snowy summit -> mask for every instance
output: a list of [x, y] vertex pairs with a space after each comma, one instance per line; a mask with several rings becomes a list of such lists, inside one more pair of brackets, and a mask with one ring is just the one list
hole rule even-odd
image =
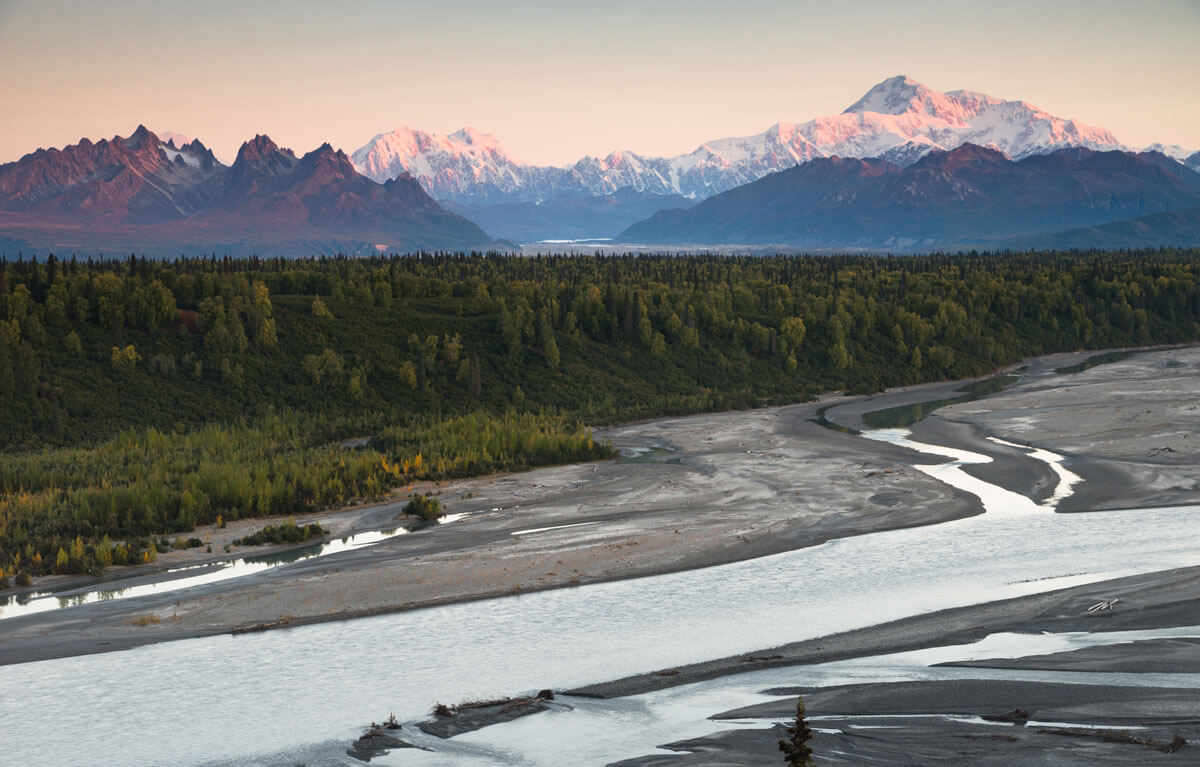
[[1008, 101], [977, 92], [958, 90], [942, 93], [904, 76], [895, 76], [874, 86], [842, 113], [798, 123], [778, 123], [755, 136], [714, 139], [688, 153], [666, 158], [643, 156], [631, 151], [615, 151], [604, 157], [585, 157], [567, 167], [535, 166], [512, 159], [494, 136], [466, 128], [446, 136], [406, 128], [378, 135], [351, 156], [359, 172], [380, 182], [409, 172], [434, 198], [464, 203], [541, 202], [563, 194], [603, 196], [625, 189], [652, 195], [676, 194], [699, 200], [817, 157], [881, 157], [902, 165], [911, 164], [932, 150], [951, 150], [967, 142], [994, 148], [1015, 159], [1073, 146], [1101, 150], [1126, 149], [1110, 131], [1052, 115], [1024, 101]]

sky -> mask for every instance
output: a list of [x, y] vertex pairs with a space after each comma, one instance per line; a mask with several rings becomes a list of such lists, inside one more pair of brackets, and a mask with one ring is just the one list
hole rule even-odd
[[1053, 114], [1106, 128], [1133, 147], [1159, 142], [1200, 148], [1200, 0], [1029, 0], [932, 2], [737, 0], [470, 1], [266, 0], [229, 2], [0, 0], [0, 163], [40, 148], [131, 133], [137, 125], [199, 137], [227, 162], [243, 141], [261, 132], [300, 153], [327, 142], [350, 153], [378, 134], [405, 125], [442, 134], [467, 126], [496, 135], [516, 160], [560, 165], [621, 148], [659, 157], [688, 152], [708, 139], [756, 134], [778, 121], [797, 122], [840, 112], [882, 79], [902, 73], [940, 91], [962, 88], [1030, 102]]

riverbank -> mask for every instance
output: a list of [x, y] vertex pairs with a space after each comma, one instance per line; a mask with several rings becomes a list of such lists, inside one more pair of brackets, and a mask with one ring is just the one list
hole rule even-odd
[[[624, 457], [614, 461], [556, 467], [441, 485], [440, 497], [447, 513], [467, 515], [453, 525], [432, 527], [359, 550], [294, 564], [241, 579], [137, 600], [115, 600], [4, 620], [0, 646], [0, 664], [127, 648], [149, 643], [229, 632], [239, 626], [276, 623], [291, 626], [684, 570], [764, 556], [850, 535], [935, 523], [980, 513], [979, 502], [906, 466], [907, 451], [825, 429], [812, 422], [818, 404], [641, 422], [605, 432]], [[375, 520], [399, 512], [403, 501], [373, 509]]]
[[[779, 722], [794, 717], [795, 696], [803, 693], [815, 733], [812, 743], [819, 764], [883, 763], [909, 765], [962, 761], [984, 765], [1035, 762], [1075, 765], [1194, 760], [1200, 734], [1194, 689], [1099, 683], [1092, 674], [1193, 674], [1200, 670], [1200, 641], [1194, 638], [1153, 639], [1016, 658], [988, 658], [941, 664], [969, 669], [1009, 669], [1021, 672], [1061, 672], [1053, 683], [970, 678], [764, 690], [766, 694], [787, 696], [771, 702], [716, 714], [712, 718]], [[1082, 511], [1195, 503], [1197, 462], [1193, 447], [1200, 422], [1192, 397], [1200, 355], [1195, 348], [1151, 351], [1091, 369], [1062, 372], [1079, 361], [1077, 355], [1032, 359], [1015, 386], [981, 400], [949, 405], [912, 427], [915, 440], [987, 453], [994, 462], [964, 467], [975, 476], [1042, 501], [1055, 489], [1051, 471], [1030, 472], [1024, 451], [986, 440], [990, 436], [1058, 451], [1084, 480], [1059, 509]], [[1200, 568], [1186, 568], [1106, 581], [1025, 597], [943, 611], [840, 634], [579, 688], [571, 694], [602, 697], [626, 696], [762, 669], [806, 666], [973, 642], [1002, 631], [1023, 634], [1124, 631], [1200, 627]], [[738, 729], [663, 745], [680, 754], [649, 756], [615, 763], [627, 767], [694, 767], [776, 763], [784, 726], [775, 723], [768, 729]], [[864, 403], [856, 402], [825, 414], [835, 423], [861, 429]], [[980, 715], [1001, 715], [1019, 708], [1033, 721], [1002, 724], [981, 720]], [[1174, 756], [1179, 737], [1192, 743], [1188, 756]], [[922, 401], [918, 392], [897, 397], [898, 404]], [[1113, 609], [1089, 613], [1088, 607], [1115, 600]]]
[[[795, 696], [803, 692], [814, 733], [811, 743], [817, 765], [885, 764], [900, 767], [924, 767], [931, 764], [964, 764], [1003, 767], [1016, 764], [1050, 764], [1066, 767], [1142, 764], [1195, 764], [1200, 730], [1194, 715], [1195, 690], [1107, 685], [958, 679], [950, 681], [852, 685], [818, 689], [777, 689], [770, 692], [789, 696], [771, 703], [725, 712], [716, 718], [783, 720], [795, 717]], [[613, 763], [610, 767], [719, 767], [780, 764], [778, 742], [788, 737], [783, 724], [773, 724], [769, 729], [747, 728], [732, 730], [662, 746], [681, 754], [647, 756]], [[1004, 723], [983, 718], [1015, 712], [1012, 705], [1001, 701], [1020, 701], [1021, 712], [1037, 718]]]
[[[963, 385], [959, 382], [907, 388], [867, 398], [824, 397], [820, 403], [641, 422], [603, 432], [624, 456], [616, 461], [558, 467], [442, 485], [441, 499], [448, 512], [468, 515], [455, 525], [424, 530], [376, 545], [219, 584], [129, 601], [116, 600], [4, 620], [0, 664], [120, 649], [156, 642], [225, 633], [247, 626], [291, 626], [696, 568], [765, 556], [851, 535], [936, 523], [980, 513], [978, 500], [911, 469], [910, 462], [922, 459], [911, 451], [822, 427], [813, 421], [821, 408], [836, 419], [909, 402], [941, 399]], [[940, 412], [917, 428], [959, 429], [972, 449], [994, 455], [1010, 488], [1036, 496], [1053, 490], [1046, 465], [1019, 450], [980, 439], [981, 425], [942, 418], [943, 413], [982, 420], [994, 399], [1030, 395], [1021, 388], [1026, 380], [1048, 383], [1029, 374], [1085, 360], [1089, 353], [1031, 361], [1018, 388]], [[1146, 492], [1147, 474], [1127, 474], [1114, 479], [1100, 471], [1088, 479], [1111, 488], [1125, 481], [1128, 496]], [[398, 512], [404, 501], [360, 510], [359, 522], [375, 525]], [[1084, 474], [1090, 455], [1068, 455], [1071, 467]], [[319, 515], [323, 525], [338, 524], [338, 515]], [[1172, 497], [1200, 497], [1179, 486]], [[352, 525], [335, 529], [343, 534], [355, 531]]]
[[[1031, 763], [1124, 765], [1166, 759], [1170, 764], [1189, 763], [1200, 749], [1200, 724], [1195, 689], [1171, 687], [1169, 682], [1144, 686], [1099, 682], [1088, 673], [1195, 673], [1200, 667], [1200, 642], [1186, 638], [1099, 646], [1041, 656], [986, 659], [939, 664], [966, 668], [1064, 671], [1053, 682], [972, 678], [767, 689], [764, 693], [782, 698], [712, 715], [713, 720], [763, 720], [769, 728], [743, 728], [661, 746], [680, 754], [650, 756], [618, 762], [621, 767], [709, 767], [775, 763], [778, 741], [785, 736], [780, 721], [794, 719], [796, 695], [803, 695], [811, 726], [817, 728], [811, 743], [819, 764], [883, 763], [909, 766], [958, 761], [987, 765]], [[715, 661], [674, 669], [672, 675], [646, 674], [571, 691], [573, 695], [606, 697], [630, 695], [765, 668], [804, 666], [938, 647], [968, 644], [999, 632], [1106, 632], [1200, 626], [1200, 567], [1123, 578], [1042, 594], [940, 612]], [[1188, 756], [1175, 756], [1135, 739], [1165, 746], [1177, 735], [1190, 742]], [[1014, 722], [990, 722], [980, 717], [1006, 715], [1018, 708], [1025, 717]], [[1090, 615], [1087, 607], [1120, 598], [1115, 609]], [[1115, 735], [1111, 738], [1095, 737], [1100, 730]]]
[[[815, 664], [973, 642], [993, 633], [1086, 632], [1200, 626], [1200, 567], [1133, 576], [1027, 596], [936, 612], [851, 631], [672, 669], [669, 675], [655, 671], [567, 691], [570, 695], [607, 698], [627, 696], [762, 669]], [[1117, 598], [1121, 600], [1119, 608], [1093, 615], [1086, 611], [1092, 605]], [[1175, 658], [1178, 654], [1163, 644], [1159, 649]]]

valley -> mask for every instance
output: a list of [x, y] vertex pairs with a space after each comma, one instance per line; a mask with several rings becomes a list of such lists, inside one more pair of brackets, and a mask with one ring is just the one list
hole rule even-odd
[[1200, 10], [1191, 0], [889, 3], [876, 1], [506, 2], [185, 3], [0, 1], [0, 688], [0, 762], [25, 767], [808, 767], [1192, 764], [1200, 759], [1200, 401], [1200, 100]]
[[[522, 764], [543, 764], [539, 749], [555, 746], [538, 721], [569, 729], [574, 718], [598, 735], [594, 745], [612, 761], [627, 750], [710, 733], [722, 723], [703, 720], [736, 700], [762, 701], [749, 690], [786, 686], [786, 679], [842, 679], [858, 658], [975, 641], [1000, 631], [1080, 630], [1092, 625], [1083, 608], [1100, 597], [1122, 596], [1126, 606], [1101, 620], [1105, 631], [1195, 624], [1196, 562], [1186, 535], [1168, 545], [1163, 532], [1192, 524], [1196, 489], [1189, 440], [1194, 437], [1195, 415], [1185, 415], [1198, 354], [1191, 348], [1145, 352], [1079, 373], [1056, 373], [1093, 355], [1064, 355], [1027, 361], [1012, 389], [937, 411], [914, 427], [913, 439], [941, 443], [946, 436], [992, 455], [1004, 472], [980, 474], [1037, 499], [1047, 499], [1057, 484], [1042, 458], [980, 437], [993, 434], [1064, 452], [1071, 470], [1115, 505], [1141, 504], [1141, 510], [1082, 513], [1014, 512], [952, 488], [918, 470], [925, 461], [942, 461], [811, 422], [818, 406], [835, 422], [860, 427], [859, 414], [908, 402], [943, 399], [957, 384], [906, 389], [871, 398], [833, 399], [815, 405], [644, 422], [608, 432], [623, 459], [442, 486], [442, 496], [467, 515], [454, 523], [320, 560], [172, 595], [79, 606], [4, 622], [3, 655], [20, 660], [182, 639], [138, 650], [54, 663], [91, 663], [101, 675], [132, 662], [155, 664], [198, 652], [231, 661], [226, 642], [238, 643], [239, 664], [254, 662], [258, 645], [277, 658], [320, 645], [323, 627], [338, 637], [340, 674], [357, 652], [365, 669], [391, 668], [397, 682], [354, 682], [358, 703], [334, 715], [327, 707], [291, 710], [321, 740], [301, 747], [292, 730], [233, 737], [215, 754], [206, 727], [241, 731], [201, 705], [217, 688], [182, 702], [198, 724], [179, 734], [176, 753], [188, 764], [189, 743], [208, 744], [210, 757], [271, 764], [336, 757], [350, 737], [346, 729], [375, 715], [361, 706], [395, 710], [407, 724], [435, 701], [544, 687], [616, 698], [613, 703], [559, 695], [579, 713], [562, 708], [445, 741], [416, 738], [428, 755], [401, 749], [382, 759], [387, 764], [494, 764], [500, 742], [523, 751]], [[896, 717], [900, 711], [937, 713], [919, 701], [881, 709], [879, 685], [857, 708], [829, 707], [811, 682], [803, 684], [823, 752], [844, 747], [824, 722], [846, 716]], [[443, 616], [458, 628], [453, 671], [432, 671], [406, 651], [397, 656], [378, 642], [378, 632], [406, 634], [411, 642], [433, 641]], [[1091, 408], [1120, 389], [1131, 411], [1179, 412], [1170, 422], [1136, 424], [1144, 443], [1111, 442], [1109, 432], [1126, 426]], [[488, 663], [465, 646], [507, 630], [533, 635], [553, 629], [556, 642], [503, 650], [507, 672], [478, 675]], [[1073, 687], [1060, 685], [1053, 701], [1028, 687], [946, 707], [954, 715], [1005, 709], [1013, 702], [1053, 707], [1071, 705]], [[664, 708], [619, 749], [602, 733], [630, 694]], [[778, 734], [738, 726], [702, 750], [720, 761], [772, 748]], [[403, 608], [406, 591], [460, 602], [507, 591], [510, 596], [341, 622], [347, 606]], [[230, 625], [295, 609], [295, 623], [262, 633], [228, 637]], [[950, 718], [942, 725], [914, 724], [928, 748], [969, 731]], [[947, 556], [970, 557], [974, 565], [946, 573], [956, 586], [923, 569]], [[818, 609], [826, 583], [856, 607], [851, 611]], [[814, 606], [792, 614], [784, 606], [808, 603], [790, 588], [800, 567]], [[1017, 529], [1003, 560], [988, 557], [988, 545]], [[1089, 748], [1088, 757], [1120, 761], [1124, 745]], [[1160, 443], [1179, 446], [1166, 464], [1142, 448]], [[731, 713], [738, 720], [781, 718], [775, 708]], [[740, 626], [736, 634], [690, 633], [688, 626]], [[1137, 692], [1140, 700], [1181, 694], [1168, 686]], [[128, 617], [162, 611], [162, 622], [131, 626]], [[575, 632], [613, 637], [600, 645], [573, 642]], [[241, 687], [243, 718], [262, 699]], [[665, 669], [610, 683], [615, 671]], [[962, 652], [947, 650], [914, 658], [958, 660]], [[677, 757], [680, 764], [715, 764], [699, 754]], [[987, 742], [1001, 756], [1019, 738]], [[1125, 470], [1092, 467], [1092, 460], [1119, 461]], [[873, 559], [899, 545], [909, 557]], [[1180, 567], [1174, 574], [1108, 579]], [[877, 746], [911, 736], [902, 726]], [[606, 612], [609, 604], [637, 604], [635, 611]], [[889, 504], [888, 493], [922, 501]], [[905, 584], [898, 599], [881, 584]], [[1054, 750], [1058, 741], [1041, 739], [1036, 748]], [[293, 687], [279, 678], [272, 695]], [[1139, 721], [1136, 708], [1116, 721]], [[576, 580], [554, 576], [569, 567]], [[532, 678], [525, 656], [541, 670]], [[35, 716], [54, 715], [39, 703]]]

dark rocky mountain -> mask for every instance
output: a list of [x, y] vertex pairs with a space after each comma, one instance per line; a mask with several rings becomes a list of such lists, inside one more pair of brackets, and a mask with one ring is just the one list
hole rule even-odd
[[142, 125], [127, 138], [116, 137], [94, 143], [86, 139], [63, 149], [40, 149], [15, 162], [0, 166], [0, 209], [44, 215], [68, 217], [75, 220], [111, 224], [141, 224], [177, 220], [195, 211], [199, 202], [191, 192], [223, 169], [210, 152], [197, 140], [180, 149], [163, 143]]
[[212, 251], [290, 255], [330, 252], [360, 253], [398, 250], [487, 248], [501, 246], [475, 224], [443, 209], [407, 175], [380, 185], [358, 173], [344, 153], [326, 144], [301, 157], [276, 145], [268, 136], [257, 136], [242, 146], [233, 165], [225, 167], [197, 140], [178, 147], [140, 126], [130, 137], [75, 144], [62, 149], [39, 150], [0, 168], [0, 244], [37, 251], [134, 252], [165, 256]]
[[1200, 205], [1200, 174], [1159, 153], [1134, 153], [1073, 148], [1014, 161], [999, 151], [965, 143], [952, 151], [934, 151], [906, 168], [886, 161], [820, 158], [717, 195], [686, 211], [665, 210], [621, 233], [623, 242], [665, 244], [770, 244], [812, 248], [862, 248], [907, 250], [994, 245], [1015, 237], [1060, 232]]
[[1200, 206], [1177, 210], [1113, 222], [1092, 227], [1084, 227], [1057, 233], [1016, 238], [1003, 243], [1004, 247], [1011, 249], [1054, 249], [1061, 250], [1094, 248], [1115, 250], [1154, 247], [1200, 247]]

